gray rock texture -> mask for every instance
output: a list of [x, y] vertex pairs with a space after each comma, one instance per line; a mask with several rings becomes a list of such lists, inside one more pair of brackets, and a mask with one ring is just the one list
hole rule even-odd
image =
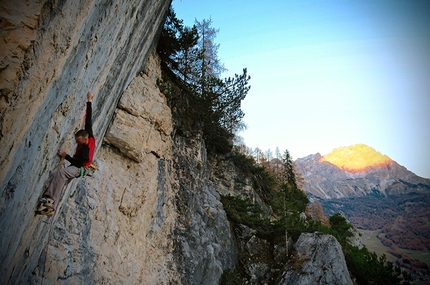
[[[91, 90], [95, 95], [93, 103], [94, 130], [97, 137], [99, 146], [113, 116], [120, 96], [132, 80], [143, 68], [160, 32], [171, 1], [100, 0], [88, 1], [62, 0], [28, 1], [0, 1], [1, 30], [0, 57], [0, 212], [0, 284], [26, 284], [39, 283], [46, 258], [43, 254], [48, 246], [47, 239], [51, 224], [55, 224], [59, 216], [47, 221], [33, 216], [37, 199], [49, 181], [50, 173], [63, 164], [55, 153], [60, 147], [72, 154], [74, 150], [73, 134], [82, 126], [87, 91]], [[71, 189], [76, 189], [77, 181], [70, 184], [64, 194], [65, 202], [69, 196]], [[65, 280], [63, 275], [57, 280]]]
[[220, 201], [220, 196], [217, 191], [218, 185], [213, 181], [212, 176], [215, 171], [207, 154], [204, 142], [201, 137], [198, 135], [193, 137], [185, 137], [175, 136], [174, 143], [174, 165], [177, 181], [177, 191], [176, 202], [178, 213], [178, 226], [175, 230], [175, 256], [180, 272], [183, 272], [182, 284], [219, 284], [219, 280], [224, 270], [233, 267], [237, 261], [237, 250], [233, 236], [227, 216]]
[[344, 256], [340, 245], [333, 236], [319, 233], [302, 233], [294, 246], [295, 251], [292, 257], [287, 263], [283, 271], [281, 278], [277, 284], [282, 285], [292, 284], [299, 285], [306, 285], [310, 284], [323, 285], [353, 285], [352, 281], [349, 275]]
[[365, 245], [362, 237], [361, 234], [357, 228], [353, 225], [351, 223], [343, 212], [340, 211], [339, 214], [343, 217], [345, 218], [346, 222], [352, 225], [352, 229], [351, 227], [348, 231], [352, 233], [352, 236], [348, 237], [347, 239], [350, 244], [359, 248], [360, 249], [361, 249], [366, 246]]
[[[228, 221], [217, 191], [216, 183], [211, 181], [212, 166], [206, 154], [206, 149], [202, 137], [185, 138], [173, 135], [172, 115], [164, 96], [158, 89], [155, 82], [160, 78], [159, 60], [155, 55], [148, 59], [148, 68], [133, 80], [124, 92], [96, 159], [99, 168], [92, 177], [78, 178], [64, 193], [62, 206], [54, 217], [31, 217], [40, 230], [38, 234], [46, 247], [38, 247], [38, 239], [28, 240], [28, 254], [22, 261], [33, 266], [30, 272], [24, 270], [22, 276], [12, 276], [9, 280], [11, 284], [25, 283], [58, 284], [217, 284], [224, 270], [233, 267], [237, 260], [237, 252]], [[129, 119], [120, 117], [120, 113]]]
[[[139, 163], [122, 154], [122, 149], [106, 144], [102, 146], [97, 154], [98, 171], [91, 177], [84, 178], [79, 181], [77, 189], [73, 191], [63, 209], [54, 229], [54, 233], [49, 242], [50, 246], [47, 258], [47, 263], [42, 272], [51, 274], [44, 277], [51, 284], [61, 277], [62, 283], [91, 284], [165, 284], [178, 283], [181, 277], [177, 269], [173, 254], [174, 250], [173, 230], [176, 226], [175, 183], [171, 151], [172, 139], [165, 140], [162, 150], [155, 155], [152, 148], [146, 147]], [[143, 73], [131, 82], [131, 87], [145, 78], [146, 82], [139, 91], [146, 90], [155, 91], [147, 93], [134, 92], [132, 87], [124, 92], [138, 98], [143, 96], [149, 105], [154, 104], [163, 96], [155, 86], [156, 71]], [[161, 124], [163, 116], [172, 116], [167, 108], [164, 114], [159, 114], [158, 109], [152, 109], [148, 118], [142, 118], [143, 124], [150, 124], [149, 119], [157, 115], [161, 120], [155, 119], [150, 123]], [[132, 132], [141, 125], [123, 126], [124, 133]], [[159, 133], [167, 132], [173, 128], [171, 124], [164, 127]], [[110, 132], [118, 119], [116, 116], [108, 132]], [[128, 136], [124, 135], [120, 140], [127, 141]], [[134, 144], [124, 144], [128, 147]], [[76, 233], [67, 235], [64, 233]], [[67, 242], [63, 239], [67, 236]]]

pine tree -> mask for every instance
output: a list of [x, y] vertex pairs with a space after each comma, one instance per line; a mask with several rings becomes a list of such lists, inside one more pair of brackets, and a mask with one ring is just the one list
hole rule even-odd
[[283, 178], [285, 182], [288, 186], [292, 188], [297, 189], [296, 178], [292, 158], [288, 150], [285, 150], [282, 160], [283, 161], [284, 169]]
[[157, 47], [157, 51], [163, 63], [165, 63], [174, 73], [185, 81], [189, 81], [188, 75], [193, 71], [193, 64], [199, 56], [196, 47], [198, 40], [198, 32], [195, 25], [190, 28], [183, 25], [183, 20], [179, 20], [176, 16], [176, 14], [172, 8], [170, 8], [163, 27]]
[[171, 9], [165, 23], [157, 50], [163, 62], [186, 87], [193, 98], [193, 115], [202, 126], [205, 138], [209, 151], [230, 152], [233, 142], [234, 133], [246, 126], [242, 121], [244, 114], [241, 108], [241, 102], [246, 96], [250, 88], [248, 84], [250, 78], [247, 74], [247, 70], [243, 69], [243, 74], [223, 79], [219, 77], [226, 70], [217, 55], [219, 46], [214, 40], [219, 30], [211, 28], [212, 20], [197, 21], [192, 28], [185, 27], [181, 21], [177, 19], [173, 9]]

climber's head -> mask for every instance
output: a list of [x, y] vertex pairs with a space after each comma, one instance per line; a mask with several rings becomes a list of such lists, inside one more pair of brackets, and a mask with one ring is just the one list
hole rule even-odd
[[89, 135], [87, 131], [82, 129], [83, 130], [79, 130], [75, 135], [75, 139], [78, 145], [87, 145], [88, 143], [88, 141]]

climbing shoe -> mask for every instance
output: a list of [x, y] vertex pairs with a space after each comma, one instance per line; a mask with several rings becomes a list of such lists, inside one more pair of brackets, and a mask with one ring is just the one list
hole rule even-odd
[[46, 207], [40, 210], [35, 211], [36, 214], [39, 215], [52, 215], [55, 211], [53, 207]]
[[54, 203], [54, 200], [50, 198], [46, 197], [39, 197], [38, 202], [42, 204], [43, 206], [48, 207], [52, 207]]

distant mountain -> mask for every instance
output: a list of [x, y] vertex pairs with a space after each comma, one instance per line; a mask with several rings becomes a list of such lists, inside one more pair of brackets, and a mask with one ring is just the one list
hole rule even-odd
[[323, 157], [319, 153], [295, 160], [296, 170], [304, 177], [304, 184], [302, 188], [307, 194], [311, 202], [320, 202], [325, 214], [330, 216], [337, 212], [343, 212], [350, 222], [359, 229], [374, 230], [380, 230], [381, 234], [378, 237], [383, 244], [391, 248], [393, 255], [398, 254], [397, 247], [427, 252], [430, 250], [430, 184], [430, 179], [419, 177], [387, 156], [380, 153], [368, 146], [361, 144], [337, 149]]
[[375, 196], [391, 196], [413, 192], [422, 193], [430, 193], [430, 179], [423, 178], [416, 175], [385, 155], [383, 155], [372, 148], [362, 144], [352, 146], [339, 148], [323, 157], [319, 153], [295, 160], [296, 169], [302, 174], [304, 181], [303, 190], [308, 193], [311, 200], [321, 200], [350, 197], [362, 197], [370, 195]]

